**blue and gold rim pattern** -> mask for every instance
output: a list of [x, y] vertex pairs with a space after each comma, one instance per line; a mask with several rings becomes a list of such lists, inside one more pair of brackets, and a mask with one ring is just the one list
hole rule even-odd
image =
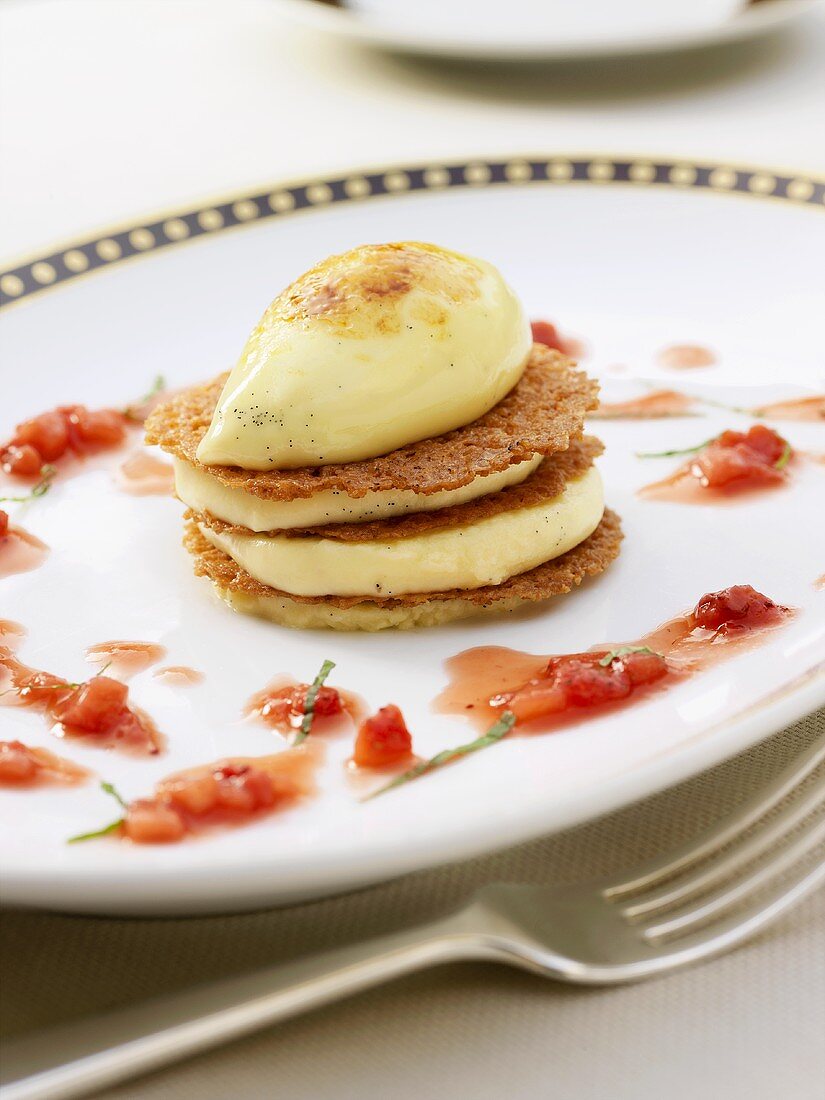
[[31, 259], [0, 274], [0, 308], [28, 298], [52, 287], [154, 251], [265, 219], [286, 217], [307, 209], [400, 194], [468, 187], [472, 188], [530, 184], [616, 184], [666, 187], [748, 195], [825, 208], [825, 180], [804, 174], [791, 174], [737, 166], [632, 158], [549, 156], [474, 160], [467, 162], [392, 167], [307, 180], [243, 194], [193, 210], [156, 218], [75, 243]]

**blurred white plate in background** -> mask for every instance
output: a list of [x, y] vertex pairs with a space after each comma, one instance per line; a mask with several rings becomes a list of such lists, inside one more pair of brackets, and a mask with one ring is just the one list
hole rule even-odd
[[714, 44], [763, 34], [804, 14], [815, 0], [640, 0], [417, 0], [345, 0], [341, 7], [312, 0], [273, 0], [282, 12], [297, 23], [367, 44], [407, 53], [482, 60], [556, 60], [664, 51]]

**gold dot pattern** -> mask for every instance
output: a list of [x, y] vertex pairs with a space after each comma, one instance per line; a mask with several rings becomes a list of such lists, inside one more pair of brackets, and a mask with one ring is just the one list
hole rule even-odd
[[593, 161], [588, 167], [587, 172], [590, 179], [597, 181], [608, 181], [614, 178], [615, 171], [613, 164], [603, 161]]
[[208, 209], [201, 212], [197, 215], [198, 224], [206, 231], [214, 231], [223, 227], [224, 223], [224, 216], [216, 209]]
[[474, 163], [467, 166], [464, 171], [465, 180], [470, 184], [476, 186], [486, 184], [490, 181], [492, 174], [490, 167], [485, 164]]
[[152, 232], [145, 228], [139, 228], [132, 231], [129, 235], [129, 242], [133, 248], [139, 251], [144, 251], [153, 247], [155, 243], [155, 238]]
[[670, 181], [677, 186], [692, 186], [695, 182], [698, 174], [695, 166], [679, 164], [672, 167], [669, 174]]
[[17, 275], [11, 274], [5, 274], [0, 279], [0, 290], [11, 297], [16, 297], [22, 294], [25, 288], [25, 284]]
[[187, 223], [180, 218], [173, 218], [163, 223], [163, 231], [168, 240], [173, 241], [177, 241], [182, 240], [188, 237], [190, 232]]
[[98, 242], [95, 247], [97, 253], [101, 260], [111, 262], [120, 258], [122, 254], [122, 249], [118, 242], [111, 238], [107, 238]]
[[293, 195], [289, 192], [285, 191], [270, 194], [268, 201], [271, 208], [275, 213], [283, 213], [293, 209], [295, 205], [295, 200]]
[[356, 199], [362, 198], [370, 194], [372, 189], [369, 180], [362, 176], [356, 176], [344, 181], [344, 191], [349, 198]]
[[314, 205], [324, 204], [332, 201], [333, 193], [329, 185], [325, 183], [319, 183], [307, 187], [306, 192], [308, 201]]
[[[586, 158], [555, 156], [532, 162], [522, 156], [496, 161], [479, 160], [450, 166], [433, 164], [409, 168], [391, 168], [369, 176], [359, 173], [331, 180], [313, 180], [261, 194], [230, 198], [222, 209], [211, 206], [145, 226], [137, 226], [33, 260], [0, 274], [0, 303], [16, 301], [127, 258], [218, 231], [235, 224], [251, 223], [275, 215], [287, 215], [296, 209], [364, 199], [375, 195], [532, 182], [665, 186], [743, 194], [762, 200], [783, 201], [819, 207], [825, 204], [825, 180], [802, 175], [782, 174], [722, 165], [658, 161], [640, 158]], [[231, 210], [228, 220], [222, 210]]]
[[518, 160], [507, 163], [505, 166], [504, 173], [506, 179], [512, 182], [520, 182], [528, 180], [532, 178], [532, 168], [528, 161]]
[[239, 221], [244, 222], [255, 219], [259, 214], [259, 208], [255, 202], [248, 200], [242, 200], [233, 204], [232, 209], [233, 216]]
[[81, 250], [73, 249], [65, 253], [63, 257], [63, 262], [67, 269], [72, 272], [79, 273], [85, 271], [89, 266], [89, 261], [87, 256]]
[[384, 175], [384, 185], [387, 190], [391, 192], [398, 192], [408, 189], [410, 185], [410, 178], [406, 172], [398, 171], [393, 171]]
[[573, 164], [568, 160], [555, 160], [548, 163], [547, 170], [548, 177], [553, 180], [570, 180], [573, 176]]
[[38, 284], [47, 285], [53, 283], [56, 278], [56, 271], [53, 265], [47, 262], [41, 261], [32, 265], [31, 273], [33, 278]]
[[426, 188], [433, 189], [443, 188], [449, 186], [450, 182], [450, 173], [446, 168], [440, 167], [430, 167], [425, 170], [423, 174], [423, 180]]

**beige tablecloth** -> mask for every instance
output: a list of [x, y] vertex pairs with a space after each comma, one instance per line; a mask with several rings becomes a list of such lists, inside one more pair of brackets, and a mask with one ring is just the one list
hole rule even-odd
[[[714, 962], [644, 985], [604, 990], [578, 990], [491, 965], [458, 965], [411, 977], [261, 1033], [194, 1060], [102, 1094], [113, 1100], [219, 1100], [276, 1096], [299, 1100], [345, 1100], [390, 1094], [397, 1100], [450, 1095], [481, 1100], [546, 1097], [586, 1100], [697, 1100], [822, 1100], [825, 1095], [825, 891], [821, 891], [759, 939]], [[494, 856], [407, 877], [370, 890], [280, 911], [201, 919], [111, 920], [16, 912], [0, 914], [0, 1036], [28, 1030], [218, 976], [285, 959], [425, 919], [461, 902], [478, 884], [499, 880], [565, 884], [625, 868], [692, 835], [760, 786], [824, 728], [823, 710], [746, 754], [661, 795], [581, 827]]]

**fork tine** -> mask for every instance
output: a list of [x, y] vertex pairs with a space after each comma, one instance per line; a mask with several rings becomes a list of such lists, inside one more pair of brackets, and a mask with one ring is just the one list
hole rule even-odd
[[666, 886], [651, 894], [646, 894], [622, 910], [625, 918], [632, 920], [665, 909], [671, 908], [731, 877], [776, 846], [821, 806], [825, 792], [825, 778], [804, 798], [793, 801], [755, 833], [726, 850], [711, 862], [697, 869], [686, 878], [680, 878], [675, 885]]
[[779, 775], [770, 787], [759, 791], [733, 811], [726, 819], [710, 828], [697, 840], [689, 841], [673, 853], [657, 858], [640, 868], [633, 878], [602, 889], [603, 897], [613, 899], [631, 896], [674, 877], [677, 873], [707, 858], [728, 844], [762, 818], [810, 775], [825, 758], [825, 734], [815, 740], [813, 744]]
[[778, 876], [790, 871], [825, 840], [825, 820], [820, 819], [802, 832], [794, 841], [778, 851], [771, 861], [760, 866], [748, 877], [733, 884], [720, 887], [702, 899], [700, 904], [682, 910], [656, 925], [644, 929], [642, 933], [647, 939], [658, 940], [680, 934], [709, 920], [747, 898], [768, 884]]

